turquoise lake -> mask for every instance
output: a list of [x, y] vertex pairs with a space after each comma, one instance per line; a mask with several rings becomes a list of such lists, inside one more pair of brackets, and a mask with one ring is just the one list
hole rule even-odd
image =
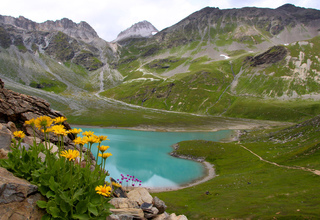
[[[141, 186], [146, 187], [176, 187], [193, 181], [205, 175], [205, 169], [203, 165], [194, 161], [176, 158], [168, 155], [173, 150], [171, 146], [178, 142], [186, 140], [203, 140], [218, 141], [228, 137], [232, 134], [232, 130], [225, 130], [214, 132], [166, 132], [140, 131], [120, 129], [91, 128], [76, 126], [84, 131], [92, 131], [97, 135], [107, 135], [109, 140], [103, 141], [101, 145], [111, 146], [106, 152], [114, 154], [107, 159], [106, 165], [105, 169], [109, 171], [110, 177], [117, 179], [121, 179], [121, 174], [134, 176], [143, 182]], [[92, 154], [96, 157], [97, 151], [97, 144], [92, 147]]]

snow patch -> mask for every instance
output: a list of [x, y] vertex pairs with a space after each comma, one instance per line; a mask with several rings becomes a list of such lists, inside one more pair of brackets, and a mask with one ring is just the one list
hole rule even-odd
[[224, 59], [229, 59], [230, 57], [226, 55], [222, 54], [220, 54], [220, 56], [226, 58]]

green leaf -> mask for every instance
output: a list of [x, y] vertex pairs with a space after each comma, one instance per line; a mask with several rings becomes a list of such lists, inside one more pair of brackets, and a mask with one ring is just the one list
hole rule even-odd
[[73, 207], [72, 207], [67, 203], [63, 200], [61, 200], [59, 204], [60, 209], [65, 213], [65, 216], [67, 216], [70, 211], [71, 214], [71, 209], [73, 209]]
[[92, 213], [92, 214], [96, 216], [100, 213], [98, 213], [98, 210], [96, 206], [97, 205], [95, 205], [91, 203], [89, 203], [88, 206], [88, 211]]
[[39, 200], [35, 203], [37, 204], [39, 208], [43, 208], [43, 209], [47, 207], [47, 203], [48, 202]]
[[55, 192], [54, 192], [50, 190], [50, 191], [47, 192], [46, 195], [47, 198], [55, 197]]
[[76, 204], [76, 209], [77, 213], [82, 214], [86, 212], [87, 212], [88, 208], [88, 202], [86, 201], [79, 201], [77, 205]]
[[61, 210], [59, 208], [55, 207], [49, 207], [49, 209], [48, 213], [52, 215], [54, 218], [58, 218], [62, 216], [60, 216]]
[[50, 191], [49, 187], [43, 185], [39, 185], [41, 186], [38, 186], [38, 189], [42, 195], [46, 195], [48, 192], [49, 191]]
[[90, 219], [90, 216], [89, 216], [85, 214], [74, 214], [72, 217], [73, 219], [86, 220]]
[[72, 197], [72, 199], [73, 201], [78, 200], [79, 196], [83, 195], [84, 191], [83, 188], [81, 188], [77, 190]]
[[51, 215], [47, 214], [43, 215], [45, 216], [42, 216], [41, 220], [51, 220]]
[[49, 180], [49, 186], [52, 191], [57, 191], [59, 187], [59, 184], [56, 182], [55, 181], [53, 176], [51, 176]]
[[60, 191], [59, 189], [59, 192], [60, 198], [70, 205], [73, 206], [73, 203], [69, 195], [68, 196], [69, 192], [70, 191]]

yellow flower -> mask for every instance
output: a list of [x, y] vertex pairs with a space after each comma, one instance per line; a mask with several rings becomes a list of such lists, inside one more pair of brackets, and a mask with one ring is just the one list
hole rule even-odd
[[110, 146], [106, 146], [102, 145], [99, 147], [98, 145], [98, 148], [102, 153], [106, 151], [109, 147]]
[[25, 133], [22, 131], [16, 131], [14, 132], [13, 133], [14, 137], [22, 139], [25, 137]]
[[54, 123], [57, 124], [61, 124], [68, 119], [65, 117], [55, 117], [57, 118], [53, 119]]
[[115, 187], [120, 188], [121, 186], [121, 184], [114, 182], [112, 182], [112, 185]]
[[83, 137], [85, 138], [78, 137], [76, 138], [72, 141], [76, 144], [83, 145], [87, 143], [87, 138]]
[[113, 155], [110, 153], [102, 153], [104, 154], [99, 153], [98, 156], [103, 158], [104, 159], [108, 158], [109, 157]]
[[35, 120], [35, 125], [39, 130], [43, 127], [50, 127], [52, 125], [53, 121], [50, 117], [46, 116], [41, 116], [36, 119]]
[[90, 136], [94, 134], [94, 132], [90, 131], [86, 131], [82, 133], [84, 136]]
[[27, 125], [34, 126], [35, 124], [35, 119], [33, 118], [27, 121], [25, 121], [26, 126]]
[[100, 141], [101, 142], [105, 140], [110, 140], [106, 137], [108, 136], [101, 135], [99, 136], [98, 137]]
[[66, 158], [70, 160], [68, 161], [75, 160], [79, 155], [79, 151], [75, 150], [73, 150], [69, 149], [69, 150], [62, 151], [60, 155], [61, 156], [65, 157]]
[[73, 129], [66, 131], [69, 133], [78, 134], [82, 132], [82, 129], [78, 129], [74, 128]]
[[101, 184], [99, 187], [98, 185], [95, 189], [96, 193], [97, 193], [104, 196], [109, 197], [111, 193], [111, 187], [106, 185], [102, 186]]
[[92, 136], [87, 136], [87, 142], [92, 143], [90, 144], [96, 143], [100, 143], [100, 141], [99, 137], [95, 135], [90, 135]]
[[64, 126], [60, 124], [59, 125], [55, 125], [50, 128], [50, 132], [51, 130], [54, 134], [59, 135], [63, 135], [63, 136], [67, 135], [67, 132]]

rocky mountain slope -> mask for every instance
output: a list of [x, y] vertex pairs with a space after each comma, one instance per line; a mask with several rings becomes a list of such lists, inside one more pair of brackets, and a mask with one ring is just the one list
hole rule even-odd
[[[50, 21], [38, 24], [23, 18], [0, 17], [0, 75], [9, 86], [15, 84], [29, 92], [30, 86], [41, 91], [40, 96], [54, 98], [55, 102], [67, 103], [66, 96], [70, 100], [88, 93], [100, 93], [97, 98], [103, 98], [111, 103], [110, 98], [121, 101], [124, 105], [129, 104], [172, 111], [223, 116], [278, 120], [295, 120], [310, 117], [320, 113], [320, 105], [318, 101], [320, 96], [319, 85], [320, 61], [319, 54], [320, 36], [320, 10], [302, 8], [287, 4], [276, 9], [258, 8], [251, 7], [236, 9], [205, 8], [190, 15], [176, 24], [161, 31], [154, 35], [150, 35], [154, 27], [145, 20], [120, 33], [115, 43], [106, 42], [99, 38], [89, 25], [83, 22], [76, 24], [66, 18], [55, 22]], [[54, 92], [59, 95], [55, 96], [43, 91]], [[81, 105], [73, 102], [73, 106]]]
[[60, 31], [74, 38], [80, 39], [80, 40], [89, 42], [93, 40], [98, 37], [96, 31], [87, 23], [83, 21], [77, 24], [70, 20], [66, 18], [60, 20], [54, 21], [49, 20], [45, 22], [41, 23], [37, 23], [30, 20], [22, 16], [16, 18], [9, 16], [0, 16], [0, 23], [7, 24], [23, 29], [29, 31], [42, 31], [46, 32], [55, 31]]
[[142, 21], [133, 25], [129, 28], [125, 30], [118, 34], [117, 38], [113, 41], [121, 43], [121, 41], [123, 41], [133, 38], [147, 38], [151, 37], [155, 34], [159, 32], [150, 22], [146, 21]]
[[[288, 120], [280, 112], [289, 108], [296, 108], [293, 113], [288, 115], [294, 115], [298, 112], [305, 117], [315, 114], [320, 113], [317, 101], [319, 97], [319, 59], [317, 51], [319, 43], [320, 20], [320, 10], [301, 8], [288, 4], [275, 9], [255, 8], [229, 9], [223, 10], [216, 8], [206, 8], [194, 13], [176, 24], [163, 30], [151, 38], [141, 40], [135, 40], [121, 48], [121, 55], [118, 70], [125, 76], [124, 83], [101, 94], [129, 103], [167, 110], [189, 112], [203, 114], [248, 117], [265, 119]], [[293, 101], [295, 106], [286, 105], [287, 100]], [[306, 98], [314, 101], [306, 103]], [[304, 107], [299, 106], [303, 102]]]
[[99, 37], [89, 24], [82, 22], [77, 24], [66, 18], [56, 21], [47, 21], [40, 24], [29, 20], [23, 17], [16, 18], [5, 16], [0, 16], [0, 38], [1, 64], [0, 71], [3, 78], [32, 87], [39, 88], [60, 93], [66, 90], [99, 90], [101, 81], [108, 79], [110, 84], [114, 83], [122, 76], [115, 70], [110, 70], [109, 64], [109, 60], [118, 59], [117, 51], [114, 45], [103, 40]]

